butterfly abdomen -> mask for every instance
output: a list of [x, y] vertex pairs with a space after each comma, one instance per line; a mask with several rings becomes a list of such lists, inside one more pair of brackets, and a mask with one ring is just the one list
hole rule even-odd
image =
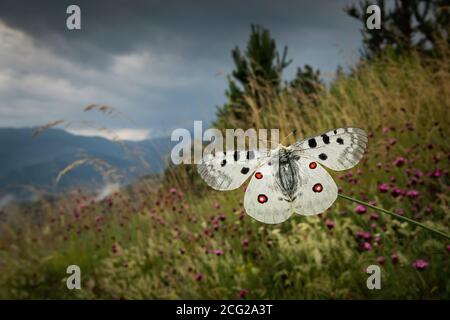
[[285, 197], [285, 201], [291, 202], [295, 200], [295, 196], [297, 192], [299, 184], [300, 175], [299, 174], [299, 169], [296, 160], [297, 158], [290, 153], [286, 153], [284, 150], [280, 152], [278, 170], [276, 177], [277, 183], [282, 193]]

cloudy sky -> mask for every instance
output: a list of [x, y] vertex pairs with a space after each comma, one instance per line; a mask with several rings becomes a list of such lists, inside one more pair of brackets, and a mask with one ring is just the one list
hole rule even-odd
[[[144, 0], [124, 1], [78, 1], [72, 0], [42, 1], [2, 0], [0, 4], [0, 127], [20, 127], [41, 125], [54, 120], [90, 120], [117, 130], [123, 138], [134, 139], [167, 135], [175, 128], [191, 128], [194, 120], [204, 120], [206, 125], [213, 120], [217, 107], [225, 102], [226, 76], [233, 68], [230, 50], [237, 45], [244, 48], [252, 24], [260, 24], [271, 30], [279, 48], [288, 44], [288, 56], [294, 60], [284, 77], [291, 78], [297, 66], [308, 64], [321, 69], [324, 78], [330, 77], [338, 65], [348, 66], [356, 61], [361, 42], [359, 22], [347, 16], [341, 9], [355, 0], [290, 1], [257, 0], [197, 1]], [[83, 112], [83, 107], [92, 103], [112, 105], [133, 121], [120, 117], [114, 118]], [[81, 20], [82, 30], [70, 31], [66, 28], [66, 7], [71, 4], [78, 4], [81, 8]], [[94, 130], [81, 126], [71, 128], [79, 133], [93, 134]]]

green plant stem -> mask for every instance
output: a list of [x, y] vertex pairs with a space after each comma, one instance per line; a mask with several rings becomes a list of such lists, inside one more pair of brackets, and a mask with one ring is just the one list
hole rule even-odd
[[449, 235], [444, 232], [434, 229], [423, 224], [417, 221], [411, 219], [407, 217], [402, 216], [390, 211], [377, 207], [363, 201], [355, 199], [345, 195], [339, 194], [338, 195], [338, 196], [344, 199], [357, 203], [361, 204], [370, 208], [387, 214], [395, 218], [415, 225], [423, 228], [433, 233], [441, 236], [447, 239], [448, 240], [450, 240], [450, 235]]

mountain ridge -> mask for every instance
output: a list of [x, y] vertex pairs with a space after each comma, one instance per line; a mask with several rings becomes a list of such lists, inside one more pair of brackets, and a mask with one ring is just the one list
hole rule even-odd
[[0, 194], [11, 194], [21, 199], [26, 198], [26, 185], [41, 189], [45, 193], [56, 193], [77, 187], [93, 189], [108, 182], [102, 176], [93, 166], [79, 166], [64, 175], [59, 183], [55, 185], [55, 180], [59, 172], [78, 159], [93, 158], [104, 161], [120, 172], [123, 177], [121, 184], [130, 183], [145, 175], [161, 173], [165, 166], [165, 159], [170, 150], [171, 144], [170, 137], [165, 137], [139, 141], [113, 141], [100, 137], [91, 137], [76, 135], [60, 129], [54, 128], [46, 129], [33, 139], [34, 128], [0, 128]]

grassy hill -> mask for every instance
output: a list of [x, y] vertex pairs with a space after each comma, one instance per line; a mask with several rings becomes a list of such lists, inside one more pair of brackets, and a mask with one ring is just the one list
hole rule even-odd
[[[229, 193], [203, 189], [200, 196], [187, 175], [168, 175], [164, 188], [159, 189], [145, 181], [97, 202], [81, 191], [54, 203], [41, 203], [22, 216], [4, 225], [0, 239], [0, 298], [105, 298], [109, 299], [174, 298], [251, 298], [295, 299], [310, 298], [358, 299], [369, 298], [450, 298], [450, 242], [427, 232], [374, 211], [340, 199], [328, 210], [319, 216], [308, 217], [296, 216], [281, 225], [266, 225], [257, 222], [245, 214], [243, 207], [243, 188]], [[281, 128], [280, 137], [296, 128], [300, 136], [315, 135], [333, 128], [348, 126], [360, 127], [369, 133], [369, 146], [362, 162], [352, 170], [333, 175], [342, 193], [399, 213], [449, 233], [449, 156], [450, 64], [448, 54], [439, 59], [420, 59], [416, 56], [400, 57], [386, 56], [370, 63], [362, 64], [350, 76], [342, 76], [312, 104], [305, 102], [299, 107], [298, 92], [290, 91], [278, 97], [268, 87], [263, 112], [253, 112], [251, 125], [257, 128]], [[80, 265], [82, 272], [82, 290], [67, 291], [65, 284], [66, 269], [69, 264]], [[380, 265], [382, 270], [382, 290], [367, 290], [365, 268], [373, 264]], [[29, 215], [40, 215], [38, 222], [30, 222]]]

